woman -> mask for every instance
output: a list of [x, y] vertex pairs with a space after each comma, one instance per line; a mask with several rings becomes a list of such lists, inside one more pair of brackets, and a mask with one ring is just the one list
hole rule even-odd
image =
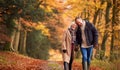
[[65, 32], [63, 38], [64, 36], [63, 41], [63, 48], [62, 46], [63, 56], [64, 66], [64, 70], [71, 70], [72, 68], [72, 64], [74, 56], [74, 49], [76, 38], [76, 30], [77, 26], [73, 21], [72, 24], [70, 26]]

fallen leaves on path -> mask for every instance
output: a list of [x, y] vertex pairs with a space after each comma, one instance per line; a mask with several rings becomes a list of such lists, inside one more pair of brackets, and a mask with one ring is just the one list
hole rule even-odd
[[15, 54], [17, 53], [7, 52], [0, 52], [0, 70], [47, 70], [47, 62], [43, 60], [41, 60], [30, 58], [26, 56]]
[[[50, 61], [47, 61], [43, 60], [35, 59], [25, 56], [12, 52], [6, 52], [0, 51], [0, 70], [63, 70], [63, 62], [59, 61], [61, 62]], [[74, 62], [73, 65], [73, 70], [82, 70], [82, 65], [80, 63]], [[92, 67], [91, 70], [101, 70], [101, 69], [96, 67]]]

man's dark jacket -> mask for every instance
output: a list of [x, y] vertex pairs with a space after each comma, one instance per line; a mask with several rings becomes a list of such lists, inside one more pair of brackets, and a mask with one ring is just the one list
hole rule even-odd
[[[96, 29], [93, 24], [92, 25], [89, 21], [85, 21], [86, 23], [84, 32], [85, 32], [86, 41], [88, 46], [93, 45], [94, 46], [98, 44], [98, 33]], [[76, 39], [77, 45], [78, 43], [81, 47], [82, 41], [82, 34], [80, 26], [78, 26], [78, 28], [76, 32]]]

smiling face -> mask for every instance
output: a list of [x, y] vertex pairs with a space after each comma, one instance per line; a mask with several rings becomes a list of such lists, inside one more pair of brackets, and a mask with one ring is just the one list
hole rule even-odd
[[71, 27], [74, 31], [77, 27], [77, 26], [75, 23], [71, 25]]
[[76, 24], [80, 26], [82, 26], [82, 24], [83, 20], [81, 18], [77, 18], [75, 21]]

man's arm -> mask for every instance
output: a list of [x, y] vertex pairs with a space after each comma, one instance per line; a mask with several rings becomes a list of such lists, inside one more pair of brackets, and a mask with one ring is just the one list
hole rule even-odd
[[82, 40], [81, 37], [81, 33], [80, 28], [79, 26], [76, 32], [76, 40], [75, 44], [77, 45], [81, 45], [80, 44]]
[[94, 25], [92, 25], [92, 31], [93, 35], [92, 33], [93, 37], [93, 46], [96, 48], [98, 45], [98, 32]]

